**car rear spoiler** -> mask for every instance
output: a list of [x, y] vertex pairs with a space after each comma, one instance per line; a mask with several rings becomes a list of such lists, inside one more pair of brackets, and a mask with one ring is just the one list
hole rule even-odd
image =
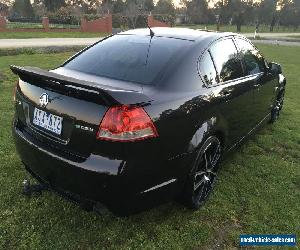
[[126, 90], [119, 88], [112, 87], [93, 82], [86, 81], [62, 75], [35, 67], [22, 67], [11, 65], [10, 68], [14, 74], [18, 75], [20, 79], [30, 84], [43, 88], [53, 90], [58, 90], [61, 92], [70, 94], [72, 92], [81, 92], [82, 95], [87, 94], [92, 95], [100, 100], [102, 104], [108, 106], [124, 104], [143, 104], [151, 102], [150, 98], [138, 91], [132, 90]]

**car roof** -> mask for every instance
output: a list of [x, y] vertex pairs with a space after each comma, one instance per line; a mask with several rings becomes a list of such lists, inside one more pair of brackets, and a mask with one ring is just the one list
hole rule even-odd
[[[221, 37], [237, 35], [237, 34], [229, 32], [221, 32], [205, 30], [198, 30], [186, 28], [176, 28], [162, 27], [159, 27], [155, 28], [151, 28], [155, 35], [156, 36], [160, 37], [164, 37], [180, 39], [194, 41], [210, 38], [213, 40]], [[140, 35], [145, 36], [150, 35], [150, 32], [148, 28], [141, 28], [143, 29], [139, 29], [129, 30], [124, 32], [118, 33], [121, 35]]]

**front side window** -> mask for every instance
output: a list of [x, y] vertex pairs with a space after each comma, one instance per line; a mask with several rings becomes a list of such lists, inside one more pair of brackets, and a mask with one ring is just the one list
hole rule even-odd
[[257, 74], [264, 71], [265, 67], [265, 62], [263, 57], [257, 49], [251, 44], [247, 41], [243, 39], [237, 38], [236, 41], [241, 53], [242, 53], [244, 59], [245, 69], [245, 73], [246, 75], [250, 75]]
[[217, 42], [211, 46], [210, 51], [212, 56], [215, 63], [216, 68], [219, 75], [220, 82], [224, 82], [242, 77], [243, 76], [243, 72], [239, 55], [235, 46], [232, 39], [226, 39]]
[[218, 80], [217, 78], [217, 74], [211, 57], [209, 51], [206, 51], [203, 55], [199, 66], [199, 70], [202, 77], [206, 85], [208, 85], [208, 86], [217, 84]]

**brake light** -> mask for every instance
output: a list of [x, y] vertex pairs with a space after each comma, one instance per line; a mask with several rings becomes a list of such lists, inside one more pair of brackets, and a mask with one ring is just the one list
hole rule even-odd
[[142, 107], [134, 107], [123, 105], [119, 106], [112, 107], [107, 111], [100, 125], [99, 130], [97, 134], [97, 139], [107, 140], [114, 141], [131, 141], [140, 140], [144, 139], [159, 136], [153, 123], [148, 115]]

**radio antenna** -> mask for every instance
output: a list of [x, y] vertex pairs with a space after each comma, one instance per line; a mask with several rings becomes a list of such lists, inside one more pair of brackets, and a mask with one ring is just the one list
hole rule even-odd
[[154, 32], [149, 25], [150, 24], [147, 25], [150, 31], [150, 35], [152, 39], [153, 38], [155, 34]]
[[155, 34], [149, 25], [150, 24], [147, 25], [150, 31], [150, 39], [147, 52], [147, 56], [145, 65], [149, 64], [148, 63], [150, 50], [150, 49], [152, 41], [153, 38]]

